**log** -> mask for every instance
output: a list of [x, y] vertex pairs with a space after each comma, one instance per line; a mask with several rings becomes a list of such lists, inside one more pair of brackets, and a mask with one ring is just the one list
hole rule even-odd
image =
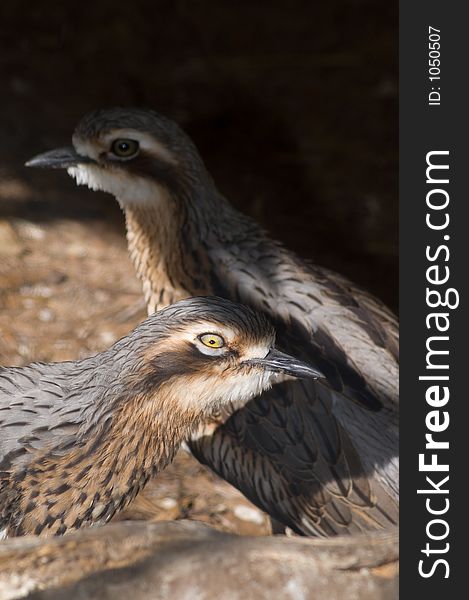
[[186, 521], [148, 523], [125, 521], [72, 533], [60, 538], [44, 538], [26, 537], [7, 540], [0, 545], [0, 600], [10, 600], [26, 597], [37, 600], [70, 600], [76, 598], [91, 600], [119, 599], [144, 600], [221, 600], [255, 600], [288, 598], [295, 600], [393, 600], [397, 598], [398, 562], [398, 530], [378, 532], [372, 534], [321, 539], [279, 536], [267, 537], [243, 537], [218, 531], [200, 522]]

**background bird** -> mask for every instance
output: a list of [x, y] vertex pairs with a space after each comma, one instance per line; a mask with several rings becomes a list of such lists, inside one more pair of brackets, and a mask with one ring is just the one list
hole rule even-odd
[[246, 308], [218, 298], [194, 298], [179, 302], [153, 315], [105, 352], [80, 361], [47, 364], [35, 363], [23, 368], [0, 368], [0, 529], [3, 537], [30, 533], [46, 535], [58, 534], [98, 522], [105, 522], [130, 502], [149, 479], [169, 463], [182, 442], [202, 421], [225, 405], [239, 406], [271, 385], [279, 373], [303, 377], [322, 376], [317, 370], [274, 349], [274, 330], [266, 318]]
[[235, 412], [225, 411], [209, 426], [202, 428], [189, 444], [196, 457], [242, 491], [250, 500], [299, 534], [326, 535], [386, 527], [398, 519], [398, 334], [396, 318], [383, 304], [341, 276], [302, 260], [267, 236], [257, 224], [234, 209], [217, 190], [194, 145], [175, 123], [150, 110], [116, 108], [93, 112], [82, 119], [73, 136], [74, 147], [51, 151], [29, 161], [28, 166], [67, 168], [78, 183], [114, 194], [125, 213], [129, 251], [144, 290], [149, 312], [190, 295], [215, 294], [251, 305], [267, 314], [275, 323], [281, 348], [313, 361], [327, 377], [327, 381], [281, 383]]

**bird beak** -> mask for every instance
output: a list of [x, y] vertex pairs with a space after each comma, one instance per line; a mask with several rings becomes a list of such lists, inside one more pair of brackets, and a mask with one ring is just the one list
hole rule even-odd
[[79, 155], [73, 147], [66, 147], [39, 154], [25, 163], [25, 166], [29, 167], [46, 168], [63, 168], [63, 169], [75, 166], [79, 164], [96, 162], [92, 159], [85, 156]]
[[321, 372], [307, 364], [285, 353], [280, 352], [276, 349], [271, 349], [267, 355], [261, 359], [251, 359], [245, 362], [247, 364], [260, 367], [273, 372], [282, 373], [298, 378], [312, 378], [314, 379], [326, 377]]

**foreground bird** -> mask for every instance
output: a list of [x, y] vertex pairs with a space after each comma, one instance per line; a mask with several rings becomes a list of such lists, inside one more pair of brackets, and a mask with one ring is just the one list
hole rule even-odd
[[276, 326], [280, 348], [313, 362], [326, 374], [327, 381], [282, 382], [235, 412], [225, 411], [193, 437], [190, 446], [195, 456], [232, 484], [275, 519], [302, 535], [327, 535], [381, 528], [396, 523], [398, 516], [398, 337], [396, 318], [380, 302], [339, 275], [309, 264], [269, 238], [253, 221], [236, 211], [217, 191], [194, 145], [175, 123], [150, 110], [118, 108], [93, 112], [82, 119], [73, 136], [74, 147], [54, 150], [31, 159], [28, 166], [66, 168], [78, 183], [114, 194], [125, 213], [130, 254], [144, 290], [149, 312], [190, 295], [214, 294], [242, 302], [266, 313]]
[[149, 479], [168, 464], [181, 444], [202, 421], [226, 405], [239, 406], [269, 387], [279, 373], [303, 377], [320, 377], [319, 371], [274, 349], [274, 330], [265, 317], [229, 301], [215, 298], [192, 298], [175, 304], [153, 315], [105, 352], [80, 361], [47, 364], [36, 363], [24, 368], [0, 368], [0, 529], [3, 537], [30, 533], [46, 535], [61, 534], [85, 525], [107, 521], [133, 498]]

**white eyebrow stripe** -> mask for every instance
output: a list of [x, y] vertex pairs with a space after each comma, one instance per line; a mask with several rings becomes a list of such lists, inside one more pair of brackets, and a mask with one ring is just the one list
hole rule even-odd
[[[221, 324], [217, 324], [208, 321], [190, 325], [180, 331], [179, 336], [181, 340], [185, 340], [192, 343], [196, 343], [199, 350], [203, 353], [211, 356], [225, 354], [227, 347], [217, 348], [212, 348], [204, 346], [197, 338], [202, 334], [211, 333], [222, 336], [228, 346], [232, 345], [237, 333], [230, 328]], [[268, 339], [265, 342], [261, 341], [256, 344], [243, 345], [240, 357], [241, 361], [252, 359], [261, 359], [266, 357], [271, 348]]]
[[77, 135], [73, 136], [73, 143], [76, 151], [80, 154], [91, 158], [97, 160], [102, 152], [109, 152], [113, 141], [117, 139], [131, 139], [137, 141], [142, 149], [156, 158], [161, 159], [173, 165], [177, 165], [178, 161], [170, 151], [150, 134], [132, 129], [127, 129], [116, 129], [110, 130], [96, 138], [88, 140]]

